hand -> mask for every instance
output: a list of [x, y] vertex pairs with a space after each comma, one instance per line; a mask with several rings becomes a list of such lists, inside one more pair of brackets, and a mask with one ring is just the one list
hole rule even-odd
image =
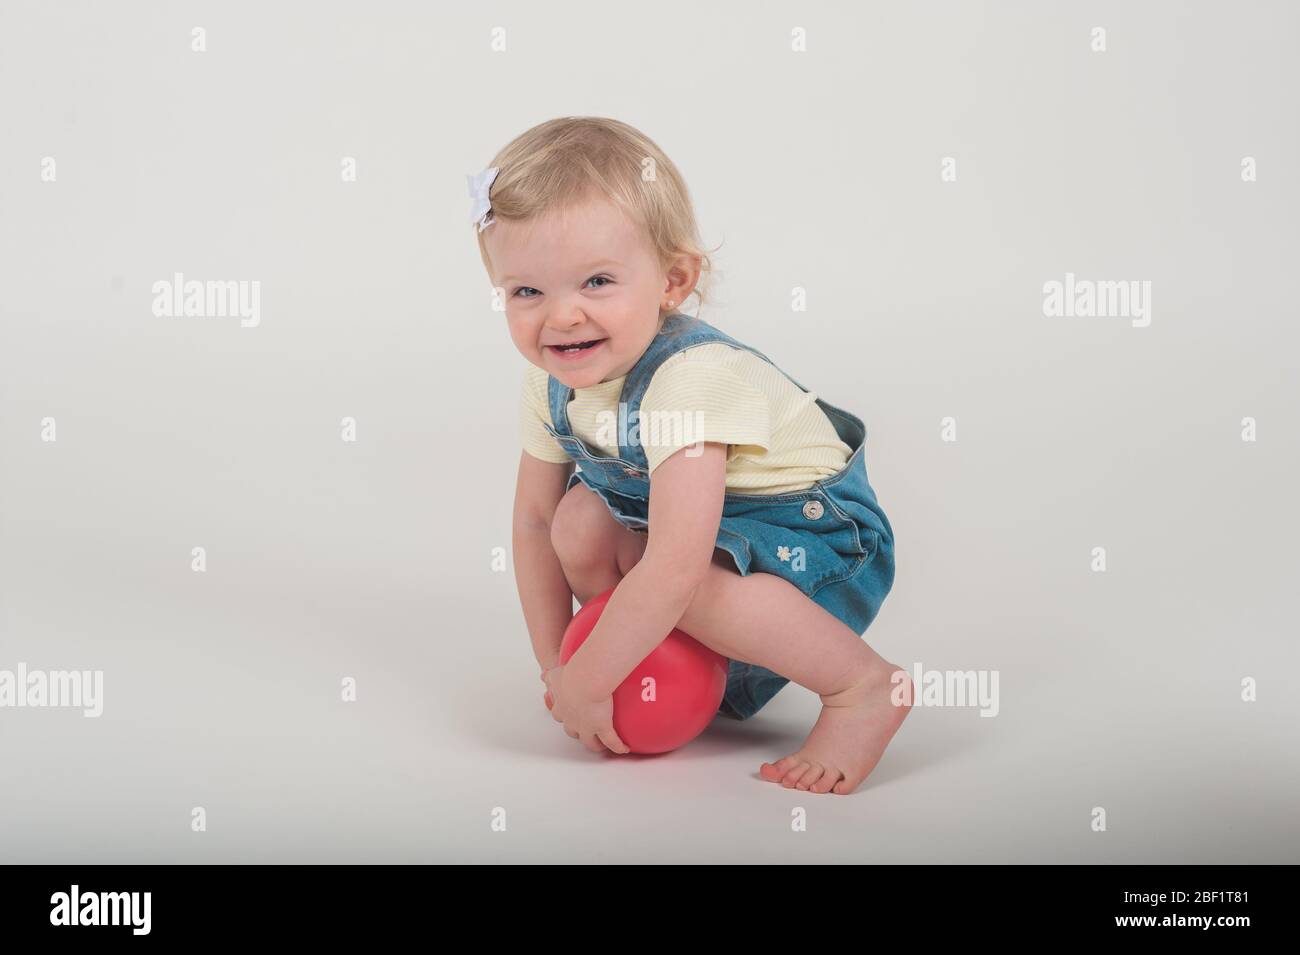
[[554, 697], [550, 685], [549, 675], [559, 664], [552, 664], [543, 668], [540, 675], [541, 680], [546, 684], [547, 688], [544, 694], [544, 703], [549, 712], [554, 706]]
[[562, 724], [567, 735], [578, 740], [592, 752], [602, 753], [608, 750], [620, 754], [627, 754], [630, 750], [615, 732], [612, 724], [613, 708], [612, 695], [601, 700], [586, 699], [576, 688], [566, 694], [564, 687], [564, 665], [559, 665], [543, 672], [543, 679], [548, 683], [552, 717]]

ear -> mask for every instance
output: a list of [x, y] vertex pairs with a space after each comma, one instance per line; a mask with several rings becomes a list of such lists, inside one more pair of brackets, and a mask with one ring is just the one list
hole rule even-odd
[[669, 306], [669, 312], [680, 307], [694, 290], [699, 281], [701, 270], [701, 257], [695, 254], [682, 254], [673, 259], [666, 271], [665, 278], [665, 288], [661, 305], [668, 301], [675, 302], [674, 306]]

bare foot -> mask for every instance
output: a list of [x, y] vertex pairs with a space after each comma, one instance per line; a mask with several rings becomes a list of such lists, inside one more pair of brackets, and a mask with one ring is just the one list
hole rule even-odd
[[[773, 763], [761, 763], [760, 774], [764, 780], [780, 783], [786, 787], [820, 793], [832, 792], [843, 795], [851, 794], [875, 767], [887, 746], [910, 710], [913, 689], [912, 682], [900, 668], [890, 664], [885, 669], [871, 672], [844, 691], [820, 697], [824, 708], [802, 747], [795, 753]], [[909, 703], [894, 705], [893, 693]], [[899, 672], [898, 683], [890, 683], [890, 675]]]

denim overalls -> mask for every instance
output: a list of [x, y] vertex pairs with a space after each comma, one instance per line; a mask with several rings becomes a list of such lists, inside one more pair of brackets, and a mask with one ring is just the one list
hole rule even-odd
[[[729, 552], [741, 576], [763, 571], [784, 578], [860, 635], [865, 632], [892, 586], [895, 573], [893, 531], [868, 482], [864, 458], [865, 426], [859, 418], [818, 398], [816, 402], [828, 416], [840, 438], [854, 451], [842, 470], [802, 491], [778, 494], [726, 493], [716, 546]], [[551, 375], [548, 385], [550, 415], [556, 426], [546, 428], [577, 466], [565, 490], [580, 480], [603, 500], [618, 523], [635, 531], [648, 534], [649, 465], [639, 439], [624, 445], [629, 436], [620, 428], [618, 458], [596, 451], [572, 433], [566, 410], [573, 391]], [[639, 419], [640, 403], [656, 369], [676, 352], [702, 344], [721, 342], [747, 350], [771, 363], [761, 352], [736, 340], [698, 318], [675, 312], [666, 318], [659, 333], [627, 376], [619, 401], [625, 403], [629, 431]], [[734, 660], [729, 663], [727, 688], [719, 713], [744, 721], [762, 707], [790, 680], [761, 666]]]

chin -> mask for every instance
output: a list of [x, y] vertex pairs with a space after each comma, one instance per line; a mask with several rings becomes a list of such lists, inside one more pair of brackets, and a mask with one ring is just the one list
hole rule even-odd
[[599, 383], [605, 378], [611, 366], [606, 362], [595, 363], [578, 367], [565, 367], [558, 362], [544, 355], [540, 366], [558, 380], [571, 387], [585, 387]]
[[584, 388], [600, 383], [604, 377], [603, 369], [583, 369], [582, 371], [559, 373], [552, 372], [550, 373], [568, 387], [577, 388]]

